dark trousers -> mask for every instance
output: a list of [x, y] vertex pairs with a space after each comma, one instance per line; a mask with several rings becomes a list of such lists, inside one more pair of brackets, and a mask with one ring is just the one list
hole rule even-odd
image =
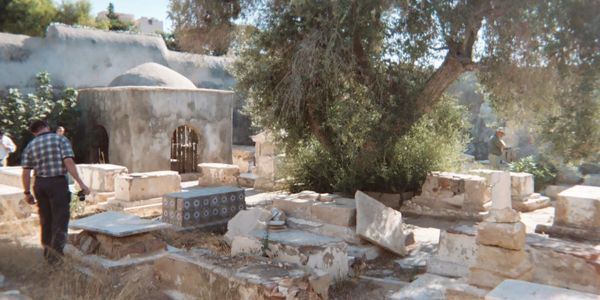
[[41, 177], [36, 177], [34, 185], [34, 193], [37, 201], [39, 213], [41, 229], [41, 241], [44, 248], [44, 256], [48, 262], [52, 263], [56, 262], [63, 253], [63, 249], [66, 243], [67, 237], [68, 224], [70, 217], [70, 202], [71, 196], [65, 176], [47, 178]]

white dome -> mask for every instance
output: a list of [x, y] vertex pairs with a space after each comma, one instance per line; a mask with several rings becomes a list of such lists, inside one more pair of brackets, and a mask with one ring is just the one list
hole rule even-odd
[[187, 89], [192, 89], [196, 88], [192, 81], [179, 73], [165, 66], [155, 63], [144, 63], [126, 71], [122, 74], [113, 79], [109, 85], [110, 87], [127, 86], [150, 86], [167, 87]]

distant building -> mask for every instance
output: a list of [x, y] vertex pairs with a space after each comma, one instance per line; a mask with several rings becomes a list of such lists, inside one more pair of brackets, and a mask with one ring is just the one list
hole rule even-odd
[[155, 18], [140, 17], [136, 22], [135, 21], [136, 26], [141, 33], [148, 34], [153, 34], [159, 32], [163, 32], [163, 22]]
[[[118, 20], [122, 21], [123, 22], [128, 22], [135, 23], [135, 18], [133, 14], [120, 13], [116, 13], [115, 11], [115, 15], [117, 15]], [[99, 20], [108, 20], [108, 15], [107, 17], [108, 12], [106, 11], [102, 11], [98, 13], [96, 19]]]

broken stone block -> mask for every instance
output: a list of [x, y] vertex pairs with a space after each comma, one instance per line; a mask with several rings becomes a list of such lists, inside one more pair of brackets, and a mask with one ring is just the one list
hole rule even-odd
[[198, 180], [198, 184], [204, 186], [237, 186], [240, 173], [240, 168], [236, 165], [217, 163], [202, 163], [198, 165], [201, 174]]
[[295, 264], [283, 262], [273, 262], [264, 258], [247, 256], [241, 257], [231, 257], [217, 256], [205, 251], [197, 249], [184, 253], [173, 254], [163, 257], [155, 263], [154, 268], [160, 286], [173, 288], [197, 299], [224, 299], [228, 300], [241, 299], [273, 299], [310, 300], [327, 299], [331, 278], [327, 273], [317, 271], [311, 272], [302, 267]]
[[532, 270], [530, 269], [521, 268], [515, 271], [509, 275], [500, 273], [485, 269], [480, 269], [473, 266], [470, 270], [469, 284], [473, 285], [480, 288], [492, 289], [505, 280], [509, 279], [530, 280], [532, 277]]
[[354, 226], [356, 223], [356, 206], [354, 201], [345, 201], [344, 198], [336, 198], [331, 202], [324, 202], [318, 201], [320, 194], [313, 192], [303, 192], [305, 193], [294, 194], [287, 197], [273, 199], [273, 207], [283, 210], [286, 214], [290, 217], [314, 221], [341, 226]]
[[558, 196], [555, 208], [555, 218], [554, 225], [577, 228], [594, 230], [600, 227], [600, 187], [582, 186], [578, 185], [561, 192]]
[[533, 273], [532, 267], [524, 250], [511, 250], [493, 246], [479, 245], [477, 258], [475, 263], [470, 269], [469, 283], [479, 287], [490, 288], [494, 287], [505, 279], [522, 279], [527, 280], [531, 278]]
[[528, 234], [527, 239], [526, 250], [533, 265], [533, 276], [531, 281], [543, 284], [591, 293], [600, 294], [600, 250], [588, 243], [580, 243], [552, 238], [548, 238], [532, 234]]
[[239, 211], [232, 219], [228, 221], [227, 226], [227, 233], [225, 234], [225, 238], [230, 244], [235, 236], [246, 236], [250, 234], [257, 229], [262, 230], [266, 229], [266, 224], [269, 220], [271, 218], [271, 214], [268, 210], [260, 208], [251, 208], [253, 209], [243, 210]]
[[128, 171], [126, 167], [112, 164], [78, 164], [77, 169], [81, 179], [90, 189], [97, 193], [106, 192], [115, 192], [115, 179], [117, 176], [127, 174]]
[[353, 244], [361, 244], [363, 241], [357, 234], [354, 226], [352, 227], [335, 225], [326, 223], [322, 223], [317, 221], [311, 221], [297, 218], [289, 217], [287, 220], [287, 226], [292, 229], [297, 229], [314, 233], [320, 235], [335, 237], [343, 240], [348, 243]]
[[177, 192], [181, 190], [181, 180], [179, 174], [175, 171], [155, 171], [157, 172], [134, 173], [117, 176], [115, 180], [115, 200], [122, 201], [129, 201], [144, 200], [156, 198], [160, 198], [167, 193]]
[[356, 232], [362, 237], [369, 241], [400, 255], [406, 255], [407, 251], [405, 245], [405, 241], [402, 218], [402, 214], [400, 212], [385, 206], [378, 201], [359, 191], [357, 191], [355, 195], [357, 213]]
[[488, 293], [485, 298], [487, 300], [500, 300], [519, 299], [542, 300], [554, 299], [569, 300], [596, 300], [600, 299], [600, 296], [596, 294], [585, 293], [557, 287], [535, 283], [519, 280], [505, 280]]
[[210, 188], [195, 189], [184, 192], [170, 193], [163, 196], [163, 207], [162, 220], [181, 228], [198, 228], [215, 226], [219, 224], [224, 225], [234, 216], [240, 211], [246, 209], [245, 200], [245, 193], [243, 189], [234, 187], [214, 187]]
[[517, 250], [523, 249], [525, 242], [526, 230], [525, 226], [522, 222], [516, 223], [500, 223], [484, 222], [479, 224], [479, 228], [477, 238], [477, 242], [482, 245], [495, 246], [508, 249]]
[[345, 278], [348, 274], [348, 260], [346, 244], [339, 239], [319, 235], [299, 230], [269, 231], [257, 230], [252, 233], [252, 236], [237, 236], [233, 238], [231, 249], [231, 255], [248, 254], [259, 255], [263, 253], [269, 257], [281, 261], [298, 264], [313, 269], [324, 271], [328, 273], [336, 280]]
[[130, 257], [151, 254], [168, 249], [166, 243], [149, 233], [145, 233], [122, 237], [114, 237], [98, 233], [94, 235], [99, 244], [98, 250], [97, 254], [108, 258], [117, 260], [126, 257]]
[[469, 226], [459, 226], [440, 231], [440, 235], [437, 253], [434, 257], [430, 258], [427, 264], [427, 272], [434, 274], [451, 277], [465, 277], [469, 275], [469, 266], [473, 265], [477, 257], [476, 228]]
[[116, 237], [121, 237], [154, 231], [166, 228], [171, 225], [156, 221], [143, 219], [135, 216], [120, 212], [104, 212], [69, 222], [69, 228], [74, 229], [81, 229], [96, 233], [100, 233]]
[[486, 218], [485, 221], [489, 222], [502, 223], [516, 223], [520, 221], [520, 213], [517, 211], [511, 208], [506, 207], [508, 208], [498, 209], [491, 209], [489, 214]]
[[548, 207], [552, 205], [549, 197], [543, 196], [537, 193], [534, 193], [522, 199], [518, 199], [512, 198], [512, 207], [517, 210], [521, 212], [528, 212]]
[[516, 198], [522, 198], [528, 196], [534, 192], [534, 179], [533, 175], [529, 173], [519, 172], [510, 172], [511, 182], [511, 197]]
[[507, 207], [511, 207], [511, 180], [510, 173], [508, 172], [493, 170], [481, 169], [476, 170], [471, 170], [470, 173], [480, 176], [485, 178], [491, 197], [492, 204], [492, 208], [501, 209]]

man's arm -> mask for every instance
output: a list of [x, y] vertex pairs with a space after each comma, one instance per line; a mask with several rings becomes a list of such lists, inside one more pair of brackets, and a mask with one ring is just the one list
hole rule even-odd
[[35, 201], [32, 195], [30, 190], [31, 184], [31, 169], [27, 168], [23, 168], [22, 171], [22, 183], [24, 191], [25, 197], [25, 201], [29, 204], [35, 204]]
[[88, 187], [84, 184], [80, 178], [74, 161], [72, 158], [68, 157], [63, 160], [64, 163], [67, 170], [74, 180], [77, 182], [84, 194], [89, 195], [90, 191]]

